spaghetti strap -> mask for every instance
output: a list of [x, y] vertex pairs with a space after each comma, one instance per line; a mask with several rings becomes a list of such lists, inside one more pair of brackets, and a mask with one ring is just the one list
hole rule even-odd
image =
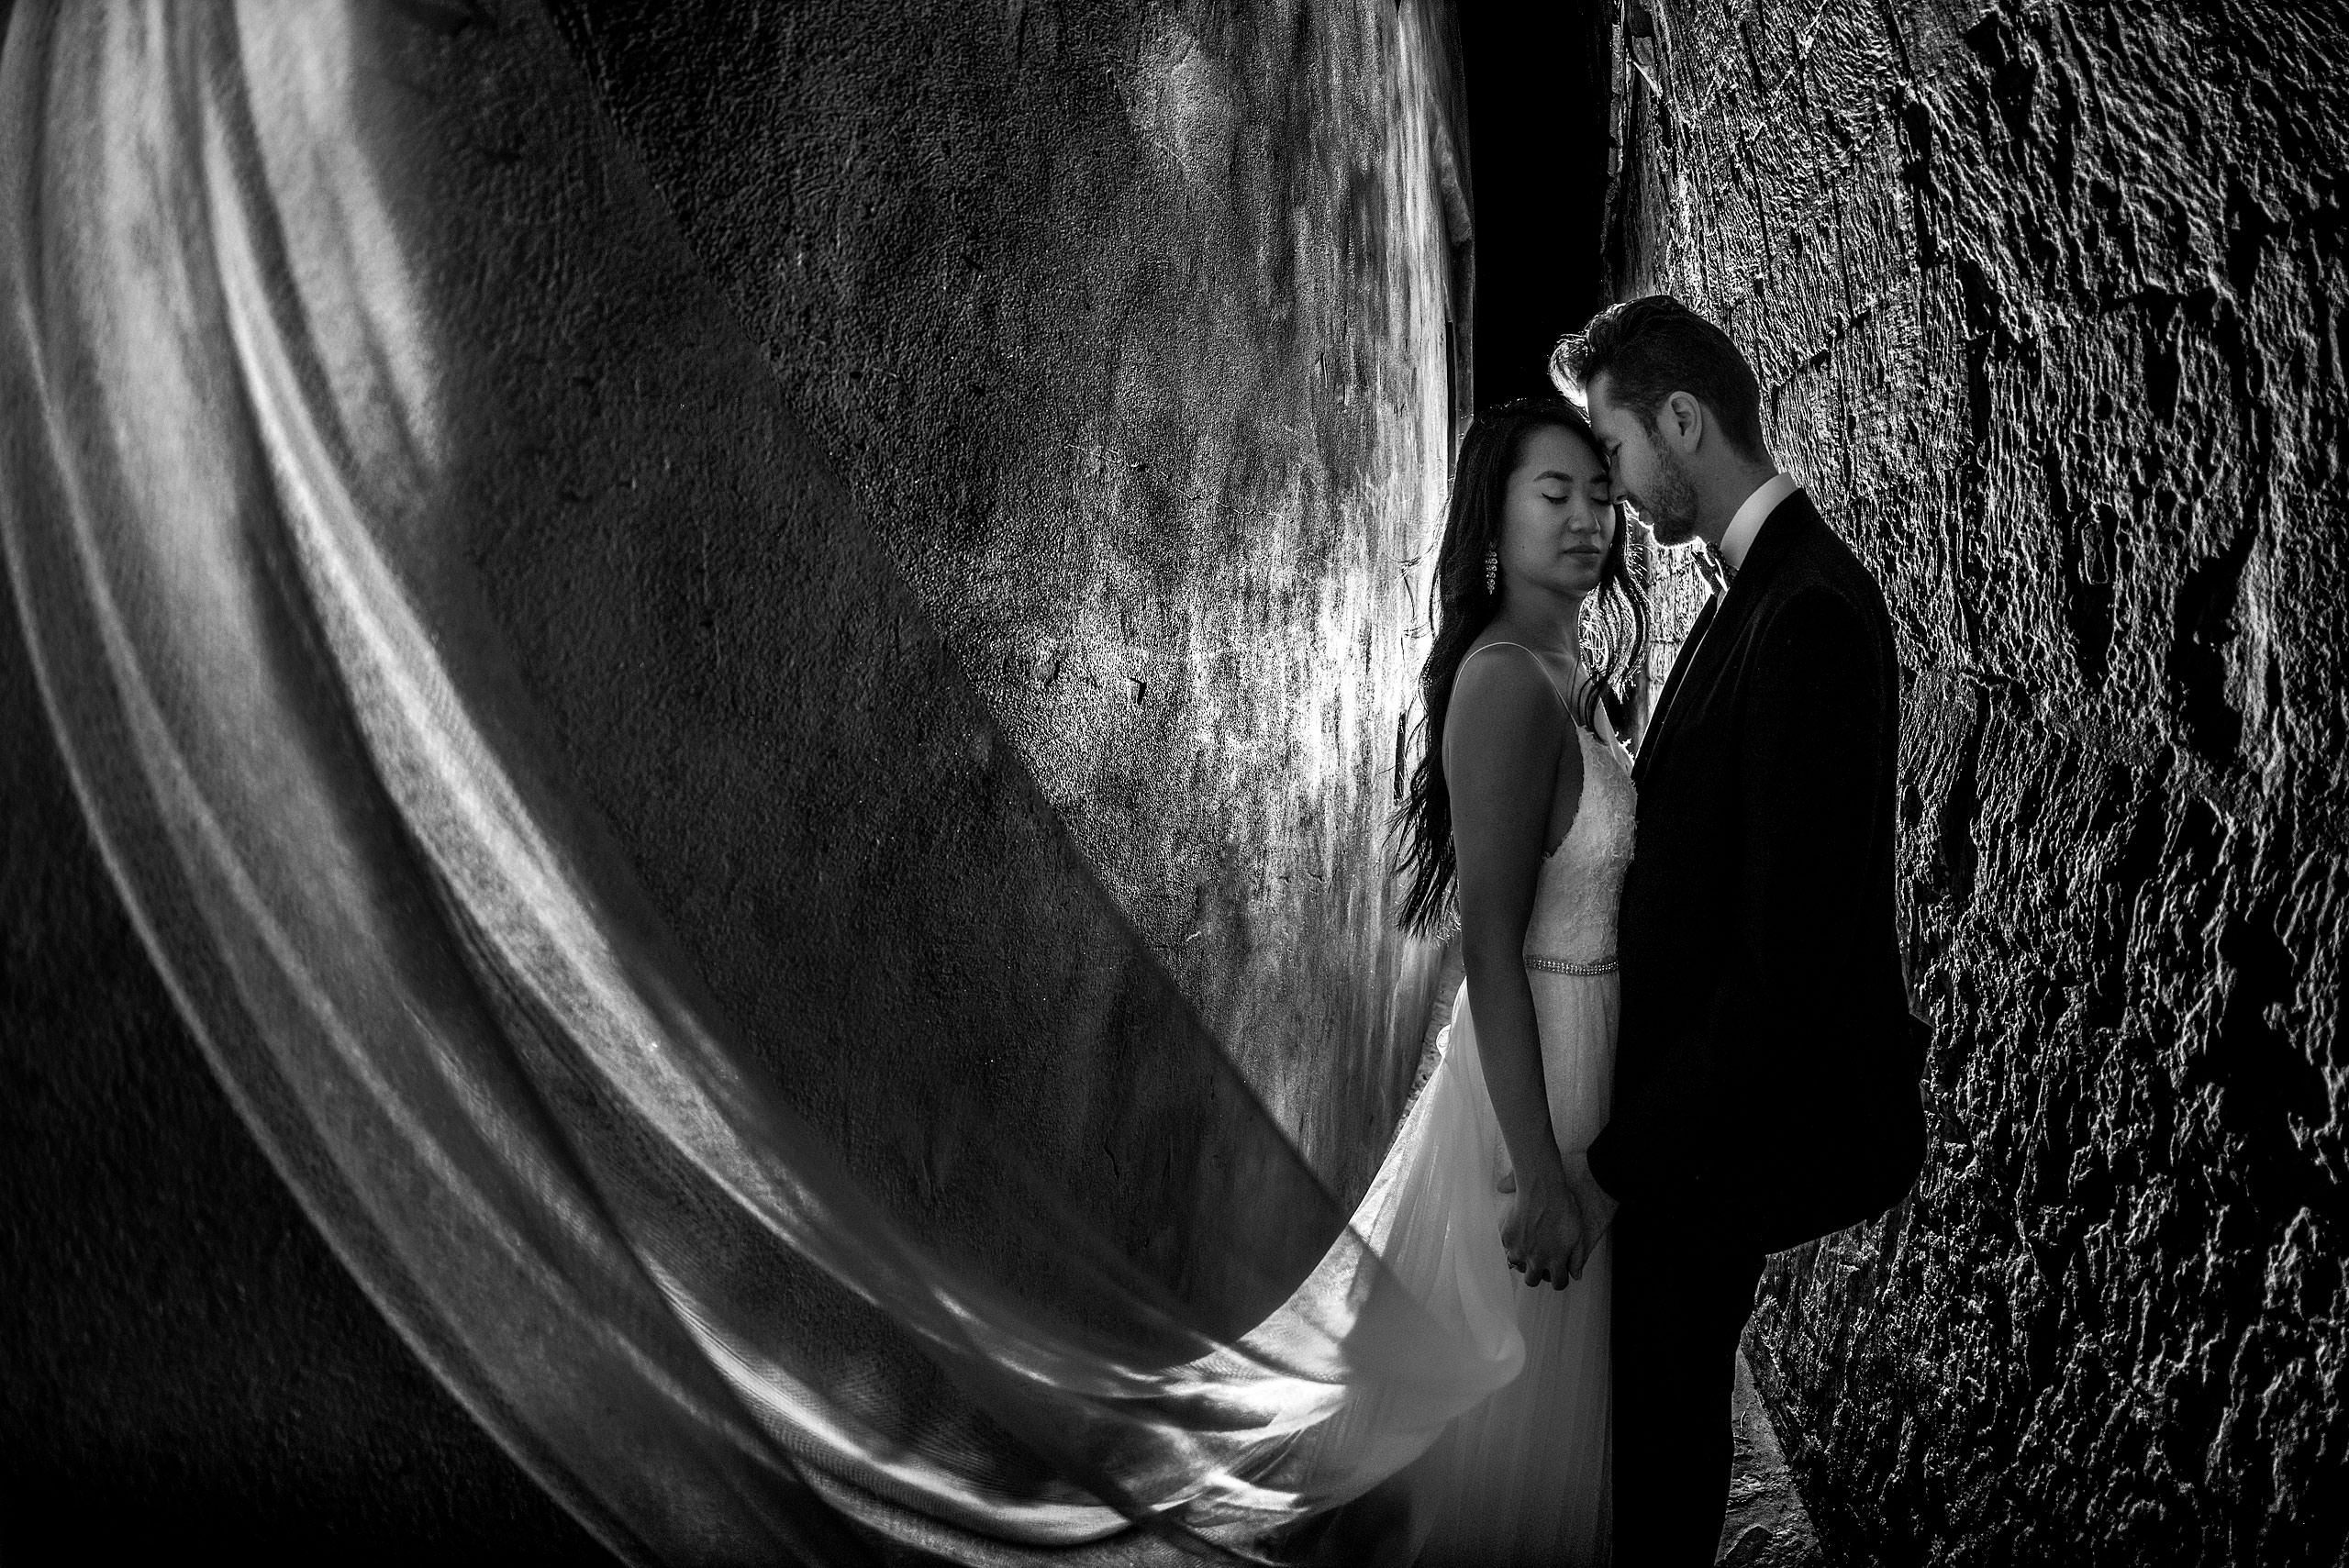
[[1575, 723], [1573, 706], [1560, 691], [1544, 661], [1530, 648], [1513, 641], [1497, 639], [1474, 649], [1462, 661], [1463, 666], [1477, 654], [1491, 649], [1503, 647], [1515, 648], [1527, 653], [1541, 673], [1570, 724]]

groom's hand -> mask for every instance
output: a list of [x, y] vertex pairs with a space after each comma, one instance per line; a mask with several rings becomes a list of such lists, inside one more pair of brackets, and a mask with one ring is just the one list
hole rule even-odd
[[1554, 1167], [1520, 1184], [1512, 1174], [1502, 1178], [1499, 1189], [1514, 1195], [1504, 1208], [1500, 1229], [1502, 1244], [1513, 1268], [1520, 1271], [1528, 1285], [1546, 1284], [1561, 1290], [1579, 1271], [1589, 1251], [1583, 1212], [1561, 1169]]
[[1594, 1250], [1610, 1227], [1620, 1206], [1598, 1183], [1589, 1167], [1586, 1153], [1577, 1151], [1562, 1158], [1565, 1184], [1582, 1219], [1582, 1243], [1571, 1262], [1572, 1277], [1579, 1278]]
[[[1598, 1242], [1605, 1238], [1620, 1206], [1598, 1182], [1584, 1152], [1578, 1151], [1563, 1157], [1561, 1170], [1567, 1202], [1571, 1205], [1576, 1220], [1577, 1239], [1566, 1256], [1564, 1279], [1552, 1275], [1552, 1282], [1561, 1289], [1567, 1279], [1579, 1279]], [[1514, 1171], [1502, 1173], [1496, 1188], [1506, 1195], [1518, 1191]], [[1513, 1270], [1527, 1267], [1523, 1256], [1512, 1247], [1508, 1253]], [[1508, 1215], [1505, 1213], [1503, 1237], [1505, 1248], [1509, 1247]], [[1529, 1271], [1528, 1284], [1535, 1283]]]

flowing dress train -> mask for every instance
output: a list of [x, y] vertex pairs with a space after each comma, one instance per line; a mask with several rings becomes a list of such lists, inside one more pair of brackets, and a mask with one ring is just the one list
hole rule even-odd
[[[1581, 1277], [1563, 1290], [1522, 1284], [1508, 1266], [1498, 1233], [1506, 1197], [1496, 1186], [1509, 1163], [1484, 1076], [1466, 984], [1462, 985], [1431, 1074], [1407, 1113], [1355, 1222], [1402, 1285], [1453, 1320], [1471, 1323], [1498, 1355], [1522, 1354], [1517, 1374], [1453, 1421], [1409, 1472], [1417, 1529], [1426, 1533], [1421, 1566], [1532, 1564], [1563, 1568], [1606, 1562], [1610, 1540], [1610, 1240], [1601, 1240]], [[1615, 909], [1631, 851], [1634, 796], [1621, 751], [1575, 726], [1586, 765], [1582, 798], [1568, 834], [1542, 865], [1524, 950], [1553, 1125], [1562, 1152], [1586, 1149], [1609, 1118], [1618, 1013]]]

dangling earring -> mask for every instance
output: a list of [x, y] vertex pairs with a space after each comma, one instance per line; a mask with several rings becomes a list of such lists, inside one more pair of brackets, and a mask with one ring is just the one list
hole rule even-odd
[[1497, 592], [1499, 569], [1497, 546], [1488, 544], [1485, 561], [1484, 577], [1486, 593], [1488, 597], [1494, 596]]

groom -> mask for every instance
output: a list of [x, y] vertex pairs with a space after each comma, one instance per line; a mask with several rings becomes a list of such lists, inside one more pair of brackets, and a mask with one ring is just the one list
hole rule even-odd
[[1614, 1303], [1614, 1514], [1618, 1568], [1695, 1568], [1713, 1562], [1732, 1456], [1729, 1410], [1738, 1343], [1766, 1254], [1876, 1216], [1906, 1195], [1922, 1159], [1922, 1026], [1910, 1020], [1895, 930], [1893, 877], [1898, 684], [1894, 640], [1878, 584], [1766, 450], [1754, 374], [1726, 333], [1666, 295], [1613, 306], [1558, 346], [1552, 376], [1586, 406], [1620, 499], [1634, 505], [1664, 546], [1702, 539], [1730, 576], [1685, 641], [1639, 750], [1636, 849], [1620, 913], [1620, 1034], [1611, 1120], [1572, 1177], [1617, 1199]]

